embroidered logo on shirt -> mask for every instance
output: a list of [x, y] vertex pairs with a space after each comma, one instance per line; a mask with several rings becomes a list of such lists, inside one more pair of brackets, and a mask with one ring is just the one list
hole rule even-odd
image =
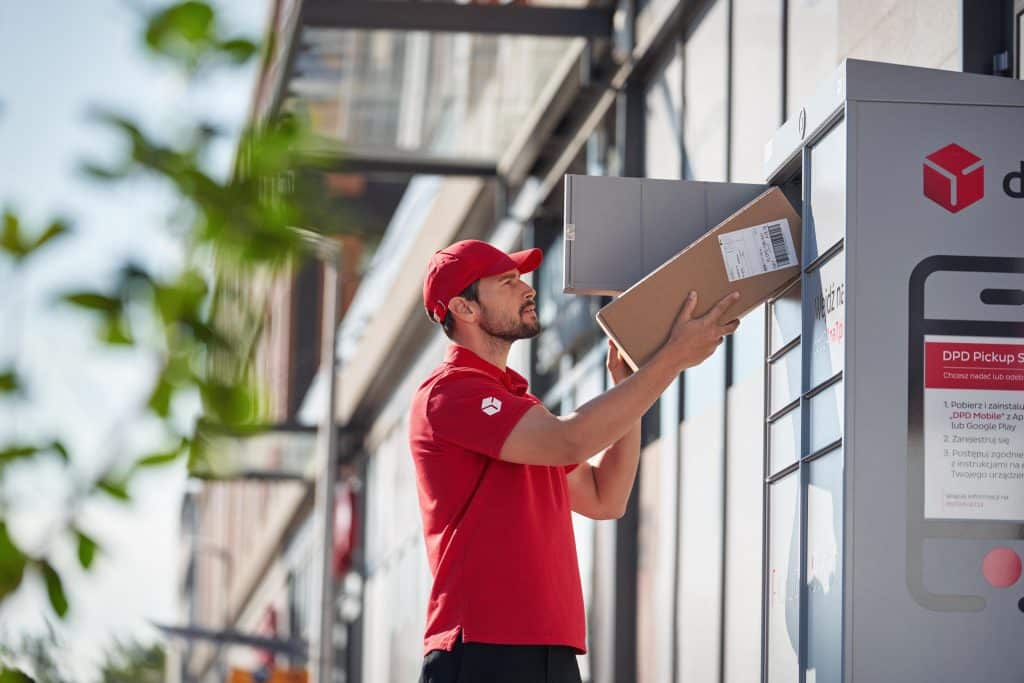
[[496, 414], [501, 410], [502, 404], [500, 400], [494, 397], [488, 397], [483, 399], [481, 406], [482, 411], [489, 416]]

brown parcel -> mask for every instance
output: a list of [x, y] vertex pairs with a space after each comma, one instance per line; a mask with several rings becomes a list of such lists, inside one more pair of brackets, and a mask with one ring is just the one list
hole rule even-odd
[[694, 317], [700, 317], [729, 292], [738, 291], [741, 297], [726, 312], [723, 321], [739, 318], [793, 282], [799, 276], [799, 264], [729, 282], [718, 238], [727, 233], [786, 218], [789, 222], [793, 242], [798, 260], [801, 252], [801, 220], [794, 208], [778, 188], [771, 188], [753, 200], [647, 276], [631, 287], [597, 313], [597, 322], [623, 353], [625, 360], [634, 370], [647, 361], [668, 339], [673, 323], [681, 310], [687, 294], [694, 289], [699, 295]]

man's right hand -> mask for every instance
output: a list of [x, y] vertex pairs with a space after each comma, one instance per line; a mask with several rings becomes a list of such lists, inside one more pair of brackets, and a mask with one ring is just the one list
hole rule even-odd
[[725, 336], [734, 333], [739, 324], [739, 320], [733, 320], [722, 323], [721, 319], [725, 312], [740, 296], [739, 292], [734, 292], [721, 299], [707, 314], [698, 318], [691, 317], [697, 305], [697, 292], [691, 291], [686, 300], [680, 313], [677, 317], [664, 350], [676, 361], [680, 372], [686, 369], [697, 365], [710, 356], [722, 342]]

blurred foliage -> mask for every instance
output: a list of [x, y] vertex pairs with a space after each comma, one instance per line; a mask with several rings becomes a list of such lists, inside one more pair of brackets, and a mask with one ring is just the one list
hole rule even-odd
[[[308, 257], [308, 242], [292, 226], [327, 225], [330, 230], [345, 230], [345, 224], [318, 202], [317, 177], [300, 156], [312, 139], [301, 122], [284, 115], [242, 133], [234, 175], [224, 180], [214, 177], [203, 164], [209, 147], [222, 133], [205, 121], [192, 122], [170, 142], [150, 135], [128, 117], [100, 110], [94, 118], [125, 141], [123, 157], [107, 164], [85, 163], [81, 170], [102, 184], [154, 177], [172, 188], [180, 203], [175, 227], [192, 259], [181, 271], [169, 276], [157, 274], [136, 263], [123, 263], [109, 289], [65, 292], [57, 300], [58, 305], [74, 307], [95, 317], [97, 337], [102, 344], [157, 354], [160, 364], [139, 419], [161, 421], [166, 441], [138, 457], [128, 469], [111, 464], [85, 485], [77, 485], [65, 525], [50, 540], [69, 539], [75, 544], [80, 567], [89, 570], [102, 549], [74, 517], [82, 501], [96, 495], [129, 502], [132, 477], [141, 470], [186, 460], [191, 470], [214, 471], [205, 460], [213, 457], [197, 437], [202, 428], [248, 430], [260, 422], [262, 402], [253, 377], [252, 359], [261, 330], [264, 303], [257, 284], [295, 260]], [[255, 42], [223, 33], [212, 6], [202, 1], [177, 2], [149, 16], [143, 33], [146, 48], [189, 79], [201, 79], [214, 70], [250, 63], [259, 51]], [[40, 575], [54, 613], [63, 619], [70, 606], [62, 577], [48, 556], [53, 548], [30, 550], [19, 546], [8, 530], [10, 501], [0, 500], [0, 605], [17, 591], [29, 571]], [[47, 249], [73, 230], [63, 218], [38, 228], [27, 227], [13, 211], [4, 211], [0, 245], [0, 259], [9, 261], [15, 277], [25, 264], [46, 257]], [[55, 438], [41, 442], [0, 443], [0, 484], [10, 463], [48, 457], [68, 464], [72, 459], [63, 443]], [[13, 366], [0, 368], [0, 401], [31, 401], [31, 383]], [[174, 417], [177, 399], [196, 395], [201, 402], [201, 417], [184, 429]], [[17, 672], [3, 672], [0, 683], [19, 680]], [[144, 680], [125, 678], [112, 667], [106, 680]]]
[[60, 653], [66, 645], [58, 637], [52, 624], [47, 621], [45, 633], [24, 635], [16, 642], [0, 642], [0, 683], [72, 683], [73, 679], [62, 664]]
[[163, 683], [165, 672], [165, 652], [160, 644], [141, 645], [135, 642], [126, 643], [118, 642], [112, 650], [107, 653], [106, 661], [102, 664], [98, 683]]
[[[66, 648], [66, 644], [58, 636], [52, 624], [48, 622], [46, 632], [21, 636], [17, 642], [0, 642], [0, 683], [72, 683], [73, 677], [66, 671], [61, 654]], [[162, 645], [158, 642], [144, 645], [134, 641], [125, 642], [118, 640], [104, 654], [104, 658], [94, 679], [95, 683], [160, 683], [164, 680], [166, 656]]]

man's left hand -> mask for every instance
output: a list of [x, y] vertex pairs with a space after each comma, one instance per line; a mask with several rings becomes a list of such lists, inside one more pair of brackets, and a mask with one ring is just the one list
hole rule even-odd
[[618, 348], [611, 339], [608, 339], [609, 347], [606, 365], [615, 386], [632, 374], [632, 369], [627, 365]]

